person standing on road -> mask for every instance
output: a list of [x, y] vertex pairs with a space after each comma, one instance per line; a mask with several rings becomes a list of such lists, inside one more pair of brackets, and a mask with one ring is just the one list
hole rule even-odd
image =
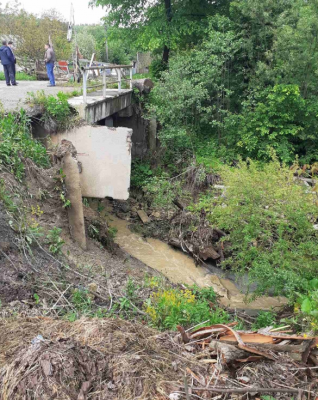
[[9, 47], [12, 53], [14, 60], [13, 66], [12, 64], [15, 80], [16, 82], [16, 59], [13, 49], [14, 51], [14, 46], [12, 41], [9, 41], [8, 43], [8, 47]]
[[47, 73], [50, 83], [48, 86], [51, 87], [55, 86], [55, 79], [53, 69], [54, 71], [54, 64], [56, 60], [55, 52], [54, 51], [50, 44], [46, 44], [45, 47], [46, 52], [45, 53], [45, 61], [46, 65]]
[[2, 43], [2, 47], [0, 49], [0, 57], [2, 65], [3, 65], [6, 82], [7, 86], [17, 86], [13, 67], [14, 63], [14, 58], [13, 54], [11, 50], [7, 45], [7, 41], [3, 41]]

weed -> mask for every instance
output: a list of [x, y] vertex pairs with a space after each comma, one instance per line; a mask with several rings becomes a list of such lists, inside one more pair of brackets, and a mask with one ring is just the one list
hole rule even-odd
[[40, 227], [38, 223], [36, 223], [34, 219], [31, 219], [31, 223], [26, 224], [24, 231], [21, 231], [24, 233], [24, 237], [29, 253], [32, 254], [32, 250], [31, 250], [30, 246], [40, 238], [43, 236], [43, 230], [41, 226]]
[[[265, 395], [266, 396], [261, 396], [261, 399], [264, 400], [277, 400], [275, 398], [271, 396], [267, 396]], [[291, 400], [293, 400], [292, 398]]]
[[276, 322], [276, 315], [274, 312], [270, 311], [261, 311], [258, 315], [255, 321], [252, 326], [252, 327], [253, 330], [257, 330], [263, 328], [271, 326], [274, 326], [275, 328]]
[[64, 184], [65, 182], [66, 175], [64, 173], [62, 168], [61, 167], [58, 171], [57, 175], [53, 178], [56, 182], [60, 182], [58, 183]]
[[47, 244], [49, 245], [49, 249], [52, 254], [56, 255], [61, 254], [63, 245], [65, 243], [60, 236], [62, 231], [60, 228], [54, 227], [53, 229], [48, 232], [47, 239]]
[[130, 277], [127, 282], [125, 290], [125, 295], [126, 293], [127, 298], [133, 301], [137, 300], [137, 297], [136, 293], [137, 287], [133, 280]]
[[87, 313], [91, 312], [92, 305], [92, 301], [91, 296], [90, 296], [88, 291], [84, 289], [75, 289], [72, 295], [71, 300], [72, 304], [75, 306], [76, 310], [84, 314]]
[[118, 231], [119, 230], [115, 227], [108, 227], [108, 231], [110, 238], [110, 239], [114, 240]]
[[5, 185], [5, 181], [2, 179], [0, 179], [0, 201], [1, 199], [5, 207], [9, 212], [10, 213], [14, 214], [15, 213], [18, 211], [18, 208], [14, 201], [12, 199], [8, 192], [6, 190]]
[[176, 326], [180, 324], [186, 326], [194, 325], [203, 321], [208, 321], [208, 324], [225, 323], [229, 321], [229, 315], [223, 310], [217, 307], [212, 310], [210, 303], [209, 298], [216, 298], [212, 294], [212, 290], [202, 292], [196, 286], [193, 291], [189, 288], [185, 290], [173, 289], [160, 290], [152, 295], [145, 303], [144, 306], [146, 312], [150, 318], [151, 322], [151, 325], [159, 329], [176, 329]]
[[82, 200], [83, 204], [85, 207], [89, 207], [89, 202], [87, 198], [85, 197], [83, 197]]
[[99, 237], [99, 230], [94, 224], [90, 224], [88, 227], [88, 233], [90, 237], [94, 239], [98, 239]]
[[35, 292], [33, 296], [35, 300], [36, 305], [37, 304], [39, 304], [40, 300], [40, 298], [38, 294], [36, 293]]
[[43, 90], [35, 93], [29, 93], [29, 97], [27, 98], [27, 102], [32, 104], [41, 106], [44, 110], [43, 115], [41, 119], [44, 122], [49, 122], [53, 119], [57, 124], [57, 129], [65, 129], [70, 127], [74, 124], [74, 120], [71, 116], [71, 110], [68, 103], [68, 98], [73, 97], [74, 93], [68, 94], [69, 93], [59, 92], [56, 96], [50, 95], [46, 96]]
[[164, 278], [161, 276], [153, 276], [151, 277], [147, 274], [145, 274], [144, 281], [144, 286], [149, 288], [154, 289], [163, 288], [164, 284]]
[[137, 188], [142, 188], [150, 177], [152, 176], [153, 172], [152, 172], [150, 164], [148, 163], [143, 162], [139, 161], [134, 161], [132, 164], [131, 182], [131, 186]]
[[67, 208], [71, 207], [71, 201], [68, 199], [66, 199], [64, 193], [61, 193], [60, 196], [60, 198], [63, 204], [62, 206], [63, 208]]
[[163, 173], [160, 177], [155, 176], [147, 180], [143, 189], [146, 193], [145, 197], [152, 202], [153, 206], [166, 207], [171, 206], [173, 199], [177, 197], [181, 197], [183, 193], [181, 183], [179, 180], [171, 180], [167, 174]]
[[62, 202], [62, 206], [63, 208], [67, 208], [71, 207], [71, 201], [65, 197], [65, 180], [66, 176], [63, 171], [64, 170], [60, 168], [57, 174], [54, 178], [54, 179], [59, 185], [55, 187], [56, 192], [60, 192], [60, 198]]
[[307, 292], [306, 294], [300, 294], [295, 305], [294, 310], [296, 315], [302, 316], [304, 321], [310, 326], [308, 327], [318, 333], [318, 279], [314, 278], [309, 282]]
[[100, 202], [100, 200], [98, 203], [97, 210], [100, 214], [105, 208]]
[[129, 278], [126, 285], [125, 289], [124, 296], [120, 297], [117, 302], [113, 305], [112, 309], [112, 313], [118, 313], [120, 317], [130, 319], [136, 316], [136, 310], [134, 306], [133, 305], [137, 302], [138, 302], [137, 290], [138, 288], [131, 278]]
[[31, 206], [31, 211], [32, 215], [37, 215], [35, 216], [40, 217], [43, 213], [43, 212], [38, 204], [35, 208], [35, 206]]

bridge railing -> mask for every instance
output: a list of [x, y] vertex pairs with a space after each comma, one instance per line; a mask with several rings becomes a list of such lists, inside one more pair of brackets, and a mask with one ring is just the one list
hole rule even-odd
[[[87, 101], [87, 90], [93, 88], [102, 87], [103, 95], [104, 99], [106, 97], [107, 83], [107, 70], [116, 70], [117, 76], [117, 80], [108, 81], [111, 84], [118, 83], [118, 89], [121, 90], [121, 86], [123, 81], [128, 81], [130, 89], [132, 89], [132, 83], [133, 65], [104, 65], [102, 66], [96, 66], [86, 67], [82, 68], [83, 74], [83, 100], [86, 105]], [[102, 83], [88, 86], [88, 79], [90, 71], [94, 71], [95, 70], [100, 71], [102, 75]], [[122, 70], [129, 70], [129, 78], [122, 77]]]

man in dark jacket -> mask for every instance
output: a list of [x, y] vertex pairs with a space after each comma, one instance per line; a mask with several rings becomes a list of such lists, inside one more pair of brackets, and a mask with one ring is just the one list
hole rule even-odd
[[55, 86], [55, 79], [53, 69], [54, 71], [54, 64], [56, 60], [55, 52], [50, 44], [46, 44], [45, 47], [46, 52], [45, 53], [45, 60], [47, 72], [47, 74], [49, 78], [50, 84], [47, 86]]
[[6, 82], [7, 86], [12, 86], [10, 85], [16, 86], [17, 84], [15, 79], [13, 66], [14, 64], [14, 58], [13, 54], [11, 50], [7, 45], [7, 44], [6, 40], [2, 42], [2, 46], [0, 49], [0, 57], [2, 65], [3, 65]]
[[8, 47], [9, 47], [12, 53], [14, 59], [13, 68], [15, 80], [16, 80], [16, 58], [14, 52], [14, 46], [12, 41], [9, 41], [8, 43]]

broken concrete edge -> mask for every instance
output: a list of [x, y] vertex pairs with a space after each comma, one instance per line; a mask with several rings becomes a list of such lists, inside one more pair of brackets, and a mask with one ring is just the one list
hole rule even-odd
[[77, 97], [72, 98], [68, 100], [69, 105], [76, 109], [79, 114], [80, 118], [85, 119], [88, 123], [93, 124], [110, 116], [128, 107], [132, 104], [132, 95], [133, 91], [125, 89], [117, 93], [112, 91], [111, 90], [111, 94], [105, 98], [101, 96], [88, 97], [86, 105], [83, 102], [83, 96]]

